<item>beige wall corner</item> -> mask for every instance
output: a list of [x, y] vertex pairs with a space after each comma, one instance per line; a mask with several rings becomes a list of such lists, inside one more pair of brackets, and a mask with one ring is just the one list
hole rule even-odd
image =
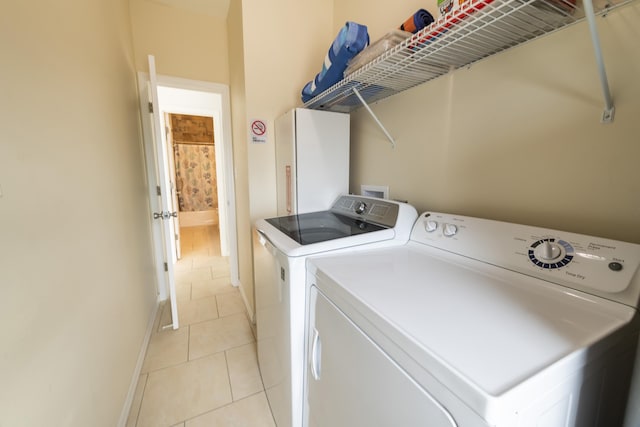
[[234, 160], [236, 195], [237, 229], [240, 289], [248, 311], [253, 320], [255, 310], [254, 303], [254, 283], [252, 259], [250, 207], [249, 196], [249, 178], [247, 146], [247, 133], [245, 123], [246, 109], [244, 51], [243, 37], [242, 1], [232, 1], [230, 5], [228, 19], [230, 85], [234, 150]]
[[[251, 226], [256, 219], [276, 215], [275, 149], [274, 120], [287, 110], [301, 105], [300, 92], [305, 83], [319, 71], [332, 38], [331, 34], [332, 4], [324, 1], [300, 2], [292, 0], [279, 0], [275, 2], [264, 2], [256, 0], [244, 0], [240, 2], [231, 2], [228, 22], [233, 113], [234, 117], [234, 137], [237, 173], [240, 178], [236, 182], [238, 194], [248, 191], [242, 202], [242, 216], [239, 220], [238, 234], [243, 292], [253, 309], [253, 272], [251, 246]], [[250, 141], [249, 124], [254, 119], [263, 120], [267, 126], [267, 143], [255, 144]]]

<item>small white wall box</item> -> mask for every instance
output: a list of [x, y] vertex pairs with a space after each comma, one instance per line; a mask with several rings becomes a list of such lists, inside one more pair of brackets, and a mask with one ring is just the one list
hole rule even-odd
[[361, 195], [368, 197], [373, 197], [385, 199], [389, 199], [389, 187], [387, 186], [365, 185], [361, 185]]

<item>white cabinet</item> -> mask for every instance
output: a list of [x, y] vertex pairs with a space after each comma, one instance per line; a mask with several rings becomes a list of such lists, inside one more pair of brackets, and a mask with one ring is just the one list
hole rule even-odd
[[277, 216], [283, 216], [324, 210], [328, 210], [336, 199], [343, 194], [348, 194], [349, 182], [349, 160], [350, 148], [349, 141], [350, 123], [348, 114], [296, 108], [279, 117], [275, 123], [276, 152]]

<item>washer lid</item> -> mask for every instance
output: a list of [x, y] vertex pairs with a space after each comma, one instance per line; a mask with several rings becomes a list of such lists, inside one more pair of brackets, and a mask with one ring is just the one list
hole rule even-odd
[[[276, 248], [289, 257], [299, 257], [313, 255], [331, 251], [367, 245], [377, 244], [381, 245], [404, 244], [408, 239], [408, 229], [403, 236], [398, 234], [396, 229], [390, 228], [383, 228], [379, 230], [358, 234], [339, 236], [340, 230], [335, 229], [331, 232], [332, 238], [327, 239], [325, 232], [319, 233], [323, 237], [317, 236], [317, 240], [308, 244], [301, 244], [264, 219], [256, 220], [255, 229], [260, 239], [266, 239]], [[308, 236], [306, 231], [304, 236]]]
[[348, 314], [365, 319], [412, 359], [437, 378], [479, 412], [483, 413], [492, 397], [500, 396], [570, 354], [594, 343], [630, 321], [635, 312], [632, 308], [537, 279], [410, 242], [403, 247], [366, 251], [339, 257], [312, 258], [308, 269], [318, 277], [317, 286]]
[[383, 227], [379, 225], [365, 222], [359, 219], [352, 218], [329, 211], [321, 211], [319, 212], [307, 213], [266, 219], [265, 221], [301, 245], [313, 244], [341, 238], [349, 237], [370, 232], [382, 230], [389, 227]]
[[407, 243], [417, 216], [415, 208], [405, 203], [347, 195], [339, 197], [329, 211], [322, 211], [289, 216], [256, 220], [255, 229], [261, 237], [268, 240], [288, 257], [299, 257], [331, 251], [358, 247], [364, 245], [391, 246]]

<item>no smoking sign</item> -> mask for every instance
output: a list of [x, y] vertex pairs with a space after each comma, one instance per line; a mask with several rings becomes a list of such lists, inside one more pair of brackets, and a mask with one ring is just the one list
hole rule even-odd
[[266, 137], [267, 129], [266, 123], [264, 120], [256, 119], [251, 121], [250, 128], [251, 139], [251, 143], [256, 144], [263, 144], [267, 142], [267, 135]]

